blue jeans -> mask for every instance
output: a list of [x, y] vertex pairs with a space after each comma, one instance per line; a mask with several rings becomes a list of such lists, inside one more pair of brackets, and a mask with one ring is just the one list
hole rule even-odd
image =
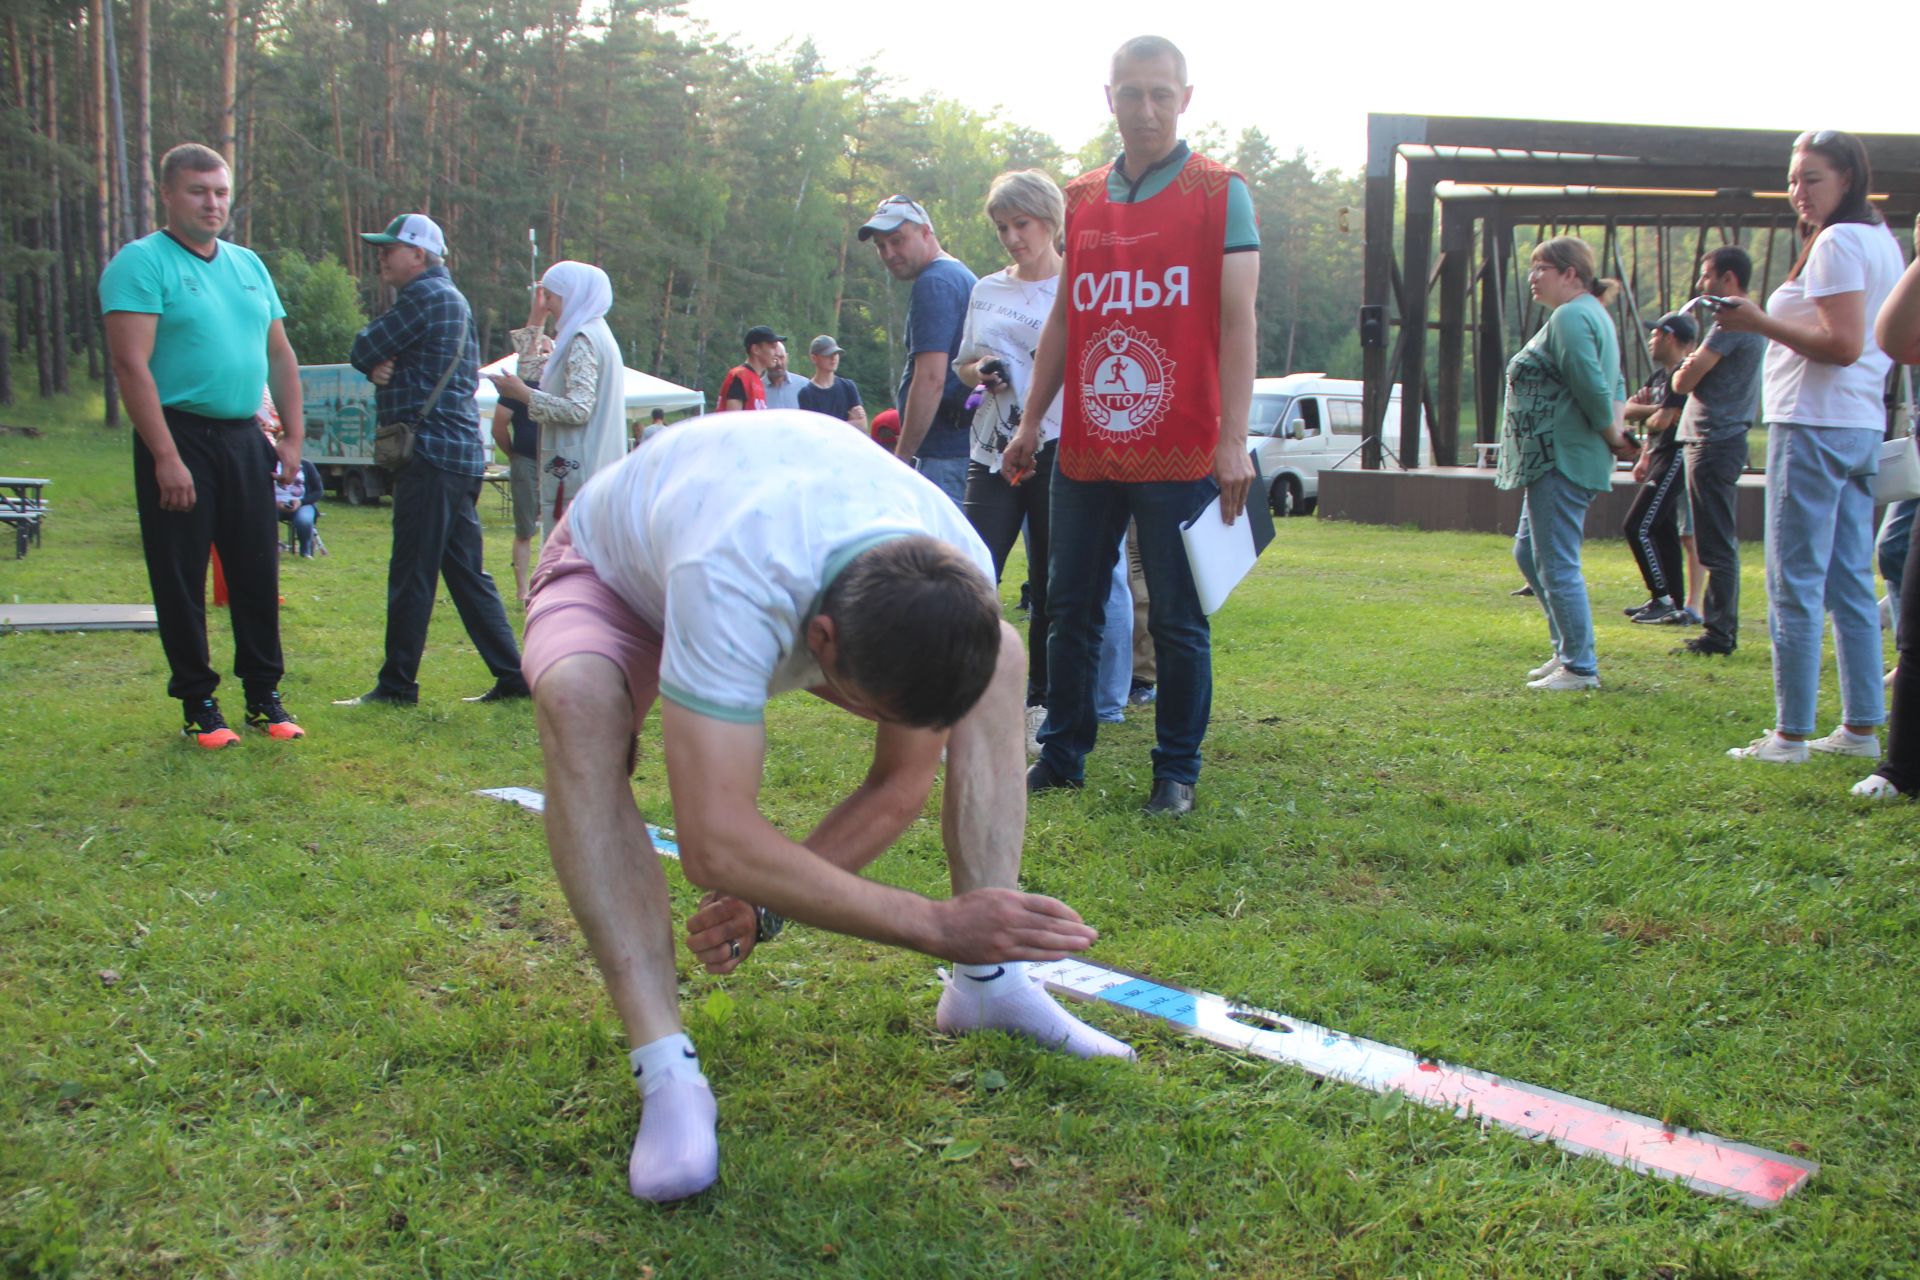
[[1155, 706], [1157, 744], [1152, 754], [1153, 778], [1193, 784], [1199, 777], [1202, 743], [1210, 715], [1212, 677], [1208, 620], [1201, 610], [1178, 530], [1217, 491], [1213, 480], [1132, 483], [1076, 481], [1057, 469], [1053, 478], [1049, 575], [1049, 714], [1040, 734], [1043, 762], [1064, 780], [1080, 780], [1097, 735], [1095, 693], [1101, 636], [1114, 571], [1129, 518], [1136, 520], [1149, 596], [1149, 627], [1158, 655], [1158, 695]]
[[1891, 611], [1895, 621], [1895, 644], [1899, 648], [1904, 631], [1901, 621], [1902, 582], [1911, 544], [1916, 511], [1920, 509], [1920, 500], [1909, 499], [1892, 503], [1887, 508], [1875, 545], [1875, 551], [1881, 575], [1885, 581]]
[[1881, 628], [1872, 579], [1873, 536], [1870, 474], [1876, 464], [1881, 437], [1878, 431], [1771, 423], [1768, 445], [1765, 540], [1768, 607], [1778, 731], [1809, 736], [1815, 729], [1825, 615], [1831, 613], [1842, 692], [1842, 721], [1855, 727], [1877, 726], [1885, 721]]
[[1102, 629], [1095, 695], [1096, 719], [1102, 723], [1122, 723], [1131, 686], [1134, 613], [1127, 566], [1123, 555], [1117, 556], [1106, 604], [1105, 622]]
[[1514, 545], [1514, 560], [1546, 614], [1554, 652], [1566, 670], [1577, 675], [1597, 675], [1594, 627], [1581, 561], [1585, 515], [1595, 493], [1576, 485], [1557, 471], [1550, 471], [1525, 487]]
[[313, 503], [302, 503], [287, 518], [295, 539], [296, 546], [302, 556], [312, 555], [314, 532], [318, 514], [317, 508]]
[[915, 461], [916, 470], [947, 494], [957, 508], [963, 511], [969, 463], [970, 459], [966, 454], [954, 457], [927, 458], [918, 456]]

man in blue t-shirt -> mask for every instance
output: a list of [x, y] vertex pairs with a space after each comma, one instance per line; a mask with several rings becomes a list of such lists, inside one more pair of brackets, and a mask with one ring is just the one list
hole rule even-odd
[[797, 407], [847, 422], [863, 433], [867, 431], [867, 418], [859, 388], [852, 380], [837, 375], [842, 350], [832, 336], [823, 334], [811, 340], [809, 353], [814, 369], [813, 378], [799, 387]]
[[[282, 705], [277, 686], [284, 669], [279, 627], [277, 521], [272, 482], [275, 465], [289, 478], [299, 476], [304, 428], [297, 358], [283, 330], [284, 310], [265, 266], [249, 249], [218, 239], [229, 219], [232, 176], [220, 153], [189, 142], [169, 150], [160, 163], [159, 197], [167, 215], [163, 229], [126, 244], [103, 271], [98, 290], [113, 367], [135, 431], [133, 465], [137, 513], [161, 642], [170, 667], [169, 694], [185, 705], [185, 734], [205, 749], [220, 749], [238, 742], [213, 696], [221, 679], [210, 664], [203, 595], [211, 547], [218, 547], [228, 585], [237, 677], [243, 682], [247, 724], [279, 740], [297, 739], [304, 732]], [[269, 444], [255, 420], [268, 385], [284, 431], [277, 446]]]
[[925, 208], [907, 197], [895, 194], [880, 202], [873, 216], [858, 231], [861, 241], [872, 241], [884, 266], [896, 279], [913, 282], [905, 336], [909, 360], [897, 391], [902, 426], [895, 453], [904, 460], [910, 460], [957, 504], [962, 504], [968, 463], [969, 425], [964, 405], [969, 392], [950, 367], [961, 340], [975, 276], [967, 267], [942, 250]]

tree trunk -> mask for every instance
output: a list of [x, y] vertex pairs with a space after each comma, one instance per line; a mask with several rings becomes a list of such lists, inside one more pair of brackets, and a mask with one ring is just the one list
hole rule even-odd
[[675, 268], [670, 264], [666, 279], [662, 318], [653, 366], [656, 371], [664, 369], [668, 345], [675, 277]]
[[[65, 277], [67, 254], [64, 202], [60, 195], [59, 179], [56, 173], [49, 184], [52, 194], [46, 220], [48, 231], [46, 245], [54, 254], [54, 265], [48, 272], [48, 296], [44, 322], [49, 328], [52, 359], [52, 387], [55, 394], [69, 391], [68, 348]], [[43, 59], [44, 137], [56, 147], [59, 141], [59, 102], [56, 45], [51, 28]]]
[[[90, 19], [94, 82], [93, 107], [95, 165], [95, 271], [103, 271], [112, 253], [111, 212], [111, 190], [107, 122], [109, 114], [107, 83], [108, 24], [112, 0], [93, 0], [94, 8]], [[112, 367], [109, 359], [101, 372], [104, 400], [104, 426], [114, 429], [119, 425], [119, 405]], [[90, 372], [93, 368], [94, 326], [89, 325]], [[88, 309], [97, 310], [97, 299]], [[103, 318], [96, 318], [96, 323], [103, 323]]]
[[236, 97], [239, 7], [238, 0], [225, 0], [221, 29], [220, 104], [217, 125], [218, 149], [226, 160], [234, 188], [238, 189], [239, 177], [236, 167]]
[[115, 165], [115, 186], [109, 216], [110, 226], [117, 221], [118, 229], [117, 243], [123, 244], [136, 236], [132, 199], [129, 177], [121, 78], [113, 5], [110, 0], [103, 2], [105, 52], [110, 108], [110, 134]]
[[150, 0], [132, 0], [135, 47], [135, 177], [132, 202], [133, 220], [129, 238], [146, 235], [154, 229], [155, 180], [151, 130], [151, 36]]
[[360, 243], [354, 229], [354, 212], [350, 177], [351, 169], [345, 151], [343, 125], [337, 77], [330, 77], [331, 102], [336, 156], [340, 171], [340, 201], [343, 224], [343, 243], [342, 264], [357, 281], [360, 274], [360, 264], [357, 250]]

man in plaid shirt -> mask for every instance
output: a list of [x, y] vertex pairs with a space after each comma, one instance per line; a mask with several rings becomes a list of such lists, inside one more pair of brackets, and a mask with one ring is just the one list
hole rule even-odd
[[[514, 635], [496, 587], [483, 566], [482, 530], [475, 509], [487, 463], [475, 398], [479, 360], [469, 304], [453, 284], [443, 262], [445, 243], [440, 227], [422, 214], [403, 214], [381, 232], [361, 234], [377, 248], [380, 278], [398, 293], [392, 306], [357, 335], [348, 359], [375, 384], [380, 422], [414, 421], [417, 425], [413, 457], [393, 478], [393, 546], [390, 561], [385, 661], [373, 690], [335, 705], [416, 704], [417, 676], [438, 582], [442, 575], [471, 640], [495, 678], [490, 690], [467, 701], [490, 702], [529, 696]], [[420, 417], [450, 364], [453, 369], [431, 411]]]

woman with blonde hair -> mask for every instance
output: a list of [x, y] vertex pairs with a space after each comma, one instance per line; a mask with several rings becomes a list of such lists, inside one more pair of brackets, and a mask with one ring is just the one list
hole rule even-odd
[[1027, 734], [1030, 754], [1045, 712], [1050, 485], [1061, 425], [1061, 400], [1057, 395], [1041, 421], [1040, 446], [1027, 475], [1008, 475], [1001, 465], [1003, 453], [1021, 419], [1021, 408], [1043, 326], [1055, 300], [1063, 259], [1059, 244], [1065, 217], [1064, 197], [1058, 186], [1041, 170], [1005, 172], [992, 182], [985, 210], [1012, 262], [1007, 268], [980, 278], [973, 290], [954, 369], [962, 383], [978, 389], [963, 510], [992, 553], [997, 578], [1024, 522], [1029, 530], [1030, 617]]
[[[1870, 202], [1871, 176], [1865, 148], [1853, 135], [1825, 129], [1798, 137], [1788, 170], [1788, 193], [1807, 243], [1789, 275], [1763, 309], [1746, 299], [1719, 308], [1715, 320], [1725, 330], [1757, 332], [1769, 339], [1763, 374], [1764, 419], [1768, 426], [1765, 552], [1776, 713], [1774, 727], [1728, 756], [1769, 763], [1801, 763], [1813, 752], [1875, 759], [1880, 755], [1877, 727], [1886, 721], [1880, 622], [1872, 581], [1872, 481], [1886, 424], [1883, 396], [1891, 361], [1875, 340], [1875, 322], [1904, 265], [1898, 244]], [[1830, 611], [1842, 694], [1841, 724], [1825, 737], [1814, 739], [1825, 617]]]
[[1560, 236], [1542, 242], [1533, 250], [1528, 277], [1533, 296], [1551, 310], [1547, 321], [1509, 363], [1496, 484], [1503, 489], [1522, 489], [1523, 499], [1514, 547], [1515, 561], [1546, 615], [1554, 652], [1547, 662], [1528, 673], [1529, 688], [1556, 691], [1599, 688], [1592, 613], [1581, 564], [1585, 514], [1595, 495], [1610, 489], [1615, 459], [1631, 461], [1637, 452], [1619, 425], [1625, 396], [1617, 331], [1605, 305], [1619, 286], [1598, 277], [1592, 248], [1576, 237]]

